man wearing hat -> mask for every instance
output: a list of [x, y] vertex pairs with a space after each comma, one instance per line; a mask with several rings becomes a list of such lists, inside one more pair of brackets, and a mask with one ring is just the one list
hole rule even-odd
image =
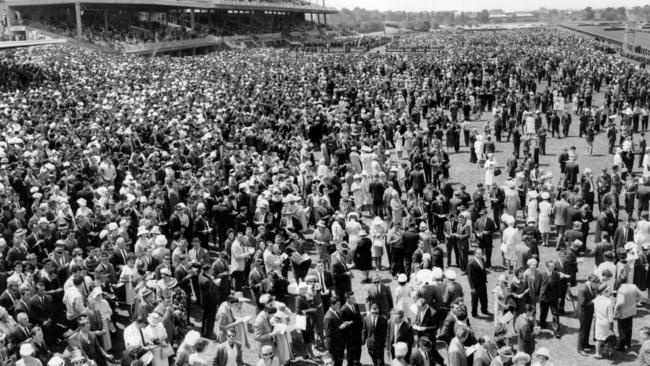
[[480, 217], [474, 224], [474, 232], [477, 239], [479, 248], [483, 249], [486, 256], [486, 265], [488, 269], [491, 268], [491, 261], [493, 242], [493, 234], [497, 231], [497, 227], [495, 223], [492, 219], [488, 217], [487, 213], [487, 209], [483, 208], [479, 211]]
[[334, 290], [337, 296], [341, 301], [345, 301], [345, 293], [352, 290], [351, 281], [351, 273], [346, 261], [346, 257], [349, 253], [349, 246], [345, 243], [340, 243], [337, 251], [331, 256], [330, 271], [334, 285]]
[[203, 313], [201, 335], [206, 338], [215, 339], [214, 326], [218, 303], [218, 292], [219, 290], [217, 282], [220, 282], [220, 279], [214, 279], [212, 275], [212, 268], [208, 263], [202, 266], [202, 270], [198, 277], [198, 282], [201, 295], [201, 304]]

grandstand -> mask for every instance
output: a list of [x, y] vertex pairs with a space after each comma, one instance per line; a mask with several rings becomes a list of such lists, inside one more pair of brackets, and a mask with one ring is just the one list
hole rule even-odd
[[318, 34], [327, 26], [327, 15], [337, 13], [336, 9], [319, 4], [305, 0], [266, 0], [260, 1], [238, 0], [81, 0], [3, 0], [6, 22], [3, 36], [5, 40], [37, 40], [63, 38], [70, 44], [113, 52], [141, 54], [166, 54], [177, 55], [202, 53], [221, 48], [247, 48], [278, 44], [295, 32], [310, 32]]

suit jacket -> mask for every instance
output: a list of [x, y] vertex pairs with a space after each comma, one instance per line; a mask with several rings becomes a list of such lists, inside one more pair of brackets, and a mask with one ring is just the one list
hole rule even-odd
[[[358, 304], [351, 305], [346, 303], [340, 310], [342, 322], [350, 321], [354, 322], [344, 330], [344, 334], [347, 342], [345, 343], [349, 344], [362, 345], [362, 334], [363, 320], [359, 308]], [[355, 311], [353, 312], [350, 306], [354, 307]]]
[[541, 286], [539, 298], [540, 302], [553, 303], [560, 300], [560, 274], [555, 270], [549, 274], [548, 271], [541, 271]]
[[18, 295], [14, 296], [10, 295], [7, 288], [1, 295], [0, 293], [0, 306], [4, 307], [10, 315], [15, 316], [15, 301], [17, 300], [18, 296]]
[[[222, 343], [218, 344], [215, 357], [213, 361], [213, 366], [226, 366], [228, 363], [228, 347], [230, 347], [226, 341]], [[242, 346], [240, 342], [235, 341], [234, 345], [238, 352], [237, 351], [236, 366], [243, 366], [242, 350]]]
[[348, 271], [348, 267], [338, 255], [334, 255], [331, 259], [330, 268], [336, 290], [338, 292], [344, 292], [351, 291], [351, 278], [345, 273]]
[[29, 303], [31, 309], [30, 320], [32, 324], [41, 324], [46, 320], [54, 318], [56, 308], [53, 300], [52, 296], [45, 294], [42, 302], [40, 296], [36, 295], [32, 296]]
[[378, 313], [374, 326], [372, 320], [373, 314], [369, 314], [364, 318], [363, 325], [362, 336], [363, 344], [364, 342], [369, 349], [375, 349], [382, 350], [385, 346], [387, 330], [388, 326], [386, 317]]
[[[477, 219], [474, 225], [474, 231], [479, 244], [483, 248], [492, 245], [492, 235], [497, 229], [495, 222], [490, 218], [486, 216]], [[485, 230], [487, 233], [483, 233]]]
[[336, 314], [333, 309], [329, 309], [325, 314], [324, 319], [324, 332], [325, 340], [327, 348], [334, 354], [335, 350], [340, 350], [344, 347], [345, 343], [345, 339], [343, 335], [343, 331], [338, 328], [342, 323], [340, 315]]
[[597, 218], [594, 233], [594, 242], [601, 242], [602, 240], [602, 233], [605, 232], [609, 232], [609, 221], [607, 215], [603, 212], [601, 212]]
[[274, 337], [269, 335], [273, 330], [273, 329], [265, 311], [261, 311], [257, 316], [254, 323], [254, 340], [258, 342], [259, 346], [258, 351], [261, 351], [262, 346], [268, 345], [272, 346], [275, 352], [275, 341]]
[[453, 301], [457, 298], [461, 298], [464, 297], [462, 286], [458, 283], [454, 281], [452, 283], [451, 281], [446, 284], [442, 302], [444, 307], [448, 309]]
[[218, 306], [218, 288], [212, 279], [206, 276], [202, 272], [198, 277], [200, 291], [201, 293], [202, 306], [207, 307], [214, 307]]
[[428, 361], [429, 362], [426, 362], [421, 349], [417, 348], [418, 349], [415, 349], [411, 355], [410, 360], [410, 366], [431, 366], [436, 364], [435, 361], [430, 354], [427, 355]]
[[448, 349], [448, 361], [450, 366], [468, 366], [468, 357], [467, 359], [465, 348], [458, 338], [454, 337], [450, 343]]
[[[333, 277], [330, 271], [326, 270], [324, 270], [322, 275], [324, 283], [326, 287], [330, 291], [334, 289], [334, 286]], [[316, 270], [310, 270], [307, 275], [313, 275], [316, 279], [318, 282], [318, 284], [322, 286], [319, 279], [319, 275]]]
[[414, 330], [415, 334], [419, 337], [427, 336], [431, 341], [435, 341], [436, 337], [437, 326], [435, 312], [433, 308], [429, 307], [423, 312], [418, 311], [415, 319], [414, 324], [426, 328], [425, 330]]
[[[604, 257], [604, 253], [608, 251], [613, 251], [614, 247], [611, 243], [605, 241], [601, 241], [601, 242], [596, 244], [594, 251], [595, 265], [597, 266], [601, 263], [605, 261]], [[618, 231], [620, 228], [616, 230]]]
[[382, 315], [388, 316], [393, 308], [393, 301], [391, 292], [389, 288], [383, 284], [379, 284], [379, 290], [377, 289], [377, 285], [372, 284], [368, 290], [367, 297], [367, 302], [369, 305], [375, 303], [379, 305], [379, 310]]
[[594, 311], [594, 307], [593, 300], [595, 298], [595, 294], [593, 290], [589, 287], [589, 283], [587, 282], [579, 286], [578, 294], [578, 298], [577, 311], [579, 319], [582, 317], [586, 317], [593, 316]]
[[[623, 248], [627, 242], [634, 241], [634, 230], [626, 226], [620, 226], [615, 230], [612, 242], [614, 252], [619, 248]], [[625, 230], [627, 230], [627, 237], [625, 234]]]
[[14, 330], [9, 336], [11, 343], [17, 346], [18, 346], [22, 343], [29, 338], [31, 338], [31, 331], [20, 326], [17, 326]]
[[497, 354], [498, 349], [496, 343], [491, 341], [486, 343], [479, 347], [473, 355], [473, 366], [490, 366], [494, 358]]
[[518, 343], [518, 350], [525, 352], [529, 354], [533, 354], [535, 347], [535, 337], [533, 333], [534, 327], [533, 322], [526, 318], [524, 314], [518, 316], [515, 322], [515, 331], [517, 335]]
[[531, 249], [525, 243], [520, 243], [515, 245], [516, 268], [527, 268], [527, 261], [532, 257], [532, 253]]
[[397, 325], [391, 320], [388, 325], [386, 346], [389, 351], [394, 355], [394, 350], [393, 345], [399, 342], [405, 342], [408, 346], [408, 351], [407, 355], [405, 359], [409, 359], [411, 351], [414, 341], [414, 332], [410, 324], [403, 320], [396, 332], [395, 328]]
[[487, 273], [485, 268], [485, 264], [483, 261], [481, 266], [476, 258], [471, 259], [467, 266], [467, 275], [469, 284], [471, 289], [476, 289], [485, 288], [487, 285]]

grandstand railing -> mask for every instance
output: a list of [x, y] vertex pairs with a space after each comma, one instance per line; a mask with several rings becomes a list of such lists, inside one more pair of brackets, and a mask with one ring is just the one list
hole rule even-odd
[[136, 53], [147, 52], [165, 49], [178, 49], [219, 45], [224, 43], [223, 37], [210, 36], [201, 38], [173, 41], [158, 42], [129, 45], [124, 45], [123, 49], [125, 53]]
[[339, 11], [335, 8], [317, 5], [315, 4], [300, 4], [289, 2], [274, 2], [252, 1], [215, 0], [211, 0], [212, 4], [220, 6], [236, 7], [250, 7], [263, 8], [271, 10], [276, 10], [280, 8], [284, 8], [290, 10], [306, 10], [323, 11], [323, 10], [337, 12]]

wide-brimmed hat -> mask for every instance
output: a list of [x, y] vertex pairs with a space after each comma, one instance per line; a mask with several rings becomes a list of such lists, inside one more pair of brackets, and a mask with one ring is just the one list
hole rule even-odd
[[521, 360], [523, 360], [527, 363], [530, 362], [531, 358], [527, 353], [523, 352], [517, 352], [517, 353], [512, 359], [513, 364]]

